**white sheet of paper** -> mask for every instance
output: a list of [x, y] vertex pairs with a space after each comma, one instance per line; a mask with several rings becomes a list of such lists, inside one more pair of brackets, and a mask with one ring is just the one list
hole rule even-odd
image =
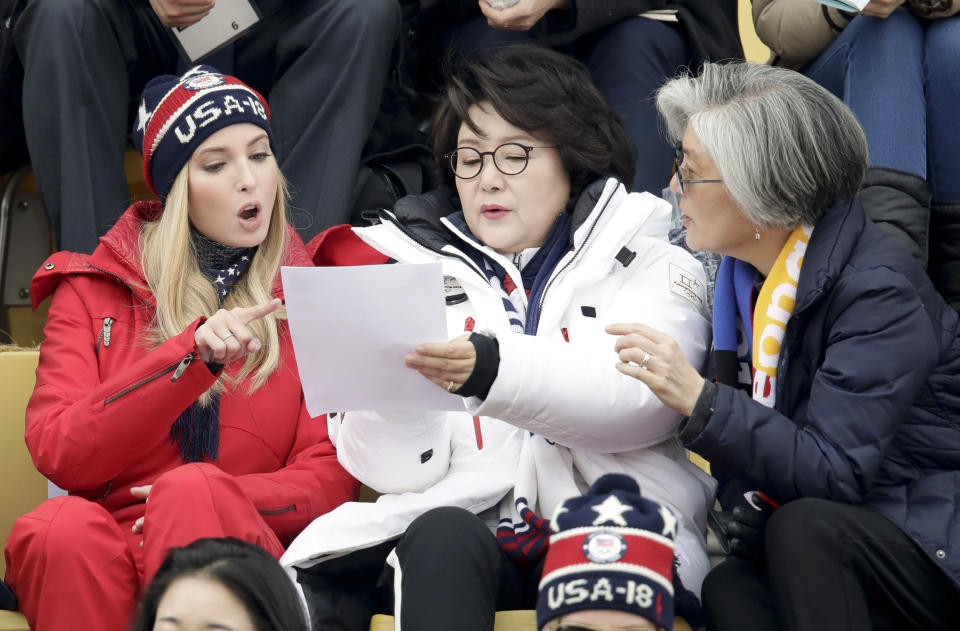
[[420, 342], [447, 341], [443, 279], [440, 263], [307, 268], [303, 267], [282, 267], [281, 271], [290, 330], [308, 412], [312, 415], [363, 409], [396, 410], [464, 410], [463, 398], [449, 393], [404, 364], [404, 357]]
[[241, 35], [260, 20], [259, 15], [250, 0], [217, 0], [214, 6], [204, 18], [185, 28], [172, 28], [171, 31], [189, 60], [193, 62], [214, 51]]

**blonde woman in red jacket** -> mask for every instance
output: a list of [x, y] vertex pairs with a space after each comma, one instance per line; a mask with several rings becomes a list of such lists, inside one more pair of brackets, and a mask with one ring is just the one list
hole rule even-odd
[[143, 151], [146, 182], [164, 200], [131, 205], [90, 256], [66, 252], [53, 255], [34, 278], [32, 292], [35, 304], [52, 294], [34, 392], [26, 415], [26, 442], [38, 469], [70, 494], [47, 501], [17, 521], [7, 544], [8, 581], [34, 631], [72, 630], [80, 620], [86, 629], [125, 630], [139, 591], [157, 570], [168, 550], [204, 537], [232, 536], [260, 545], [278, 558], [289, 541], [314, 518], [355, 497], [358, 484], [339, 466], [323, 420], [312, 420], [306, 411], [281, 302], [279, 265], [310, 265], [304, 246], [285, 220], [285, 187], [275, 159], [267, 106], [260, 95], [238, 80], [201, 65], [181, 77], [159, 76], [145, 89], [133, 135]]

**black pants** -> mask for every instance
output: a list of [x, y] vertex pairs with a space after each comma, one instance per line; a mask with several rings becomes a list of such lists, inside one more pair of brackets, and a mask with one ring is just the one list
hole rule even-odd
[[766, 562], [754, 563], [731, 557], [709, 573], [703, 586], [703, 602], [707, 613], [709, 630], [723, 631], [776, 630], [800, 631], [945, 630], [960, 627], [960, 592], [948, 577], [909, 536], [880, 514], [864, 508], [818, 499], [801, 499], [780, 508], [768, 522], [765, 538]]
[[410, 631], [492, 631], [496, 609], [534, 609], [542, 563], [526, 571], [518, 569], [503, 553], [493, 534], [477, 516], [459, 508], [439, 508], [426, 513], [414, 521], [399, 540], [356, 552], [298, 573], [310, 610], [313, 629], [317, 631], [367, 631], [372, 613], [399, 614], [402, 629]]
[[[151, 77], [188, 68], [146, 0], [29, 0], [13, 34], [24, 69], [24, 121], [29, 150], [41, 194], [60, 248], [89, 253], [127, 206], [129, 194], [124, 169], [125, 138], [130, 129], [130, 105]], [[280, 166], [290, 182], [294, 208], [290, 219], [305, 238], [349, 218], [348, 206], [361, 153], [377, 112], [392, 50], [400, 25], [400, 8], [395, 0], [257, 0], [264, 18], [225, 54], [216, 54], [209, 61], [225, 73], [234, 74], [268, 97]]]

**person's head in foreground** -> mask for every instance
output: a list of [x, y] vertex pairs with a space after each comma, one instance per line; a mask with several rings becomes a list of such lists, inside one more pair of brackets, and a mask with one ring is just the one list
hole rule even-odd
[[585, 494], [565, 501], [552, 517], [550, 542], [539, 588], [537, 623], [540, 631], [654, 631], [672, 628], [674, 615], [673, 560], [677, 521], [669, 509], [642, 497], [635, 479], [622, 474], [606, 474], [595, 482]]
[[225, 631], [307, 631], [306, 619], [294, 585], [276, 560], [259, 546], [234, 538], [208, 538], [198, 540], [185, 547], [172, 549], [143, 596], [132, 631], [198, 631], [208, 629], [219, 629]]
[[677, 149], [677, 169], [670, 186], [681, 196], [680, 206], [687, 231], [687, 243], [692, 249], [718, 252], [750, 263], [765, 276], [791, 232], [800, 225], [812, 226], [835, 201], [852, 198], [858, 192], [868, 164], [866, 137], [851, 111], [826, 90], [799, 73], [760, 64], [736, 63], [719, 65], [707, 63], [698, 76], [686, 76], [671, 80], [657, 92], [657, 106]]
[[135, 144], [142, 150], [145, 182], [163, 201], [162, 212], [144, 219], [140, 239], [142, 266], [157, 303], [156, 336], [160, 341], [178, 335], [200, 315], [210, 316], [220, 309], [260, 305], [267, 313], [248, 322], [243, 327], [214, 323], [216, 331], [210, 331], [210, 354], [202, 359], [224, 363], [247, 356], [237, 381], [254, 372], [253, 387], [259, 387], [278, 364], [279, 354], [273, 287], [287, 246], [286, 188], [274, 152], [269, 110], [265, 98], [237, 78], [219, 73], [215, 68], [200, 65], [180, 76], [164, 75], [152, 79], [144, 89], [133, 133]]
[[543, 245], [558, 218], [589, 184], [601, 178], [616, 177], [628, 187], [633, 178], [634, 164], [631, 146], [617, 114], [608, 106], [592, 83], [587, 68], [569, 56], [533, 45], [522, 45], [481, 52], [451, 63], [443, 100], [434, 120], [431, 140], [436, 153], [450, 168], [468, 228], [481, 242], [502, 253], [513, 253]]

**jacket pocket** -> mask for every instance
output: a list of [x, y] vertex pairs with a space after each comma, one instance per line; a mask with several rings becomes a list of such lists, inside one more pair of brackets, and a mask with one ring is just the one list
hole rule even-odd
[[161, 370], [143, 378], [106, 398], [103, 405], [107, 405], [131, 392], [152, 382], [157, 379], [166, 375], [172, 373], [171, 381], [176, 381], [180, 376], [189, 364], [193, 362], [196, 357], [192, 352], [181, 360], [164, 368]]

